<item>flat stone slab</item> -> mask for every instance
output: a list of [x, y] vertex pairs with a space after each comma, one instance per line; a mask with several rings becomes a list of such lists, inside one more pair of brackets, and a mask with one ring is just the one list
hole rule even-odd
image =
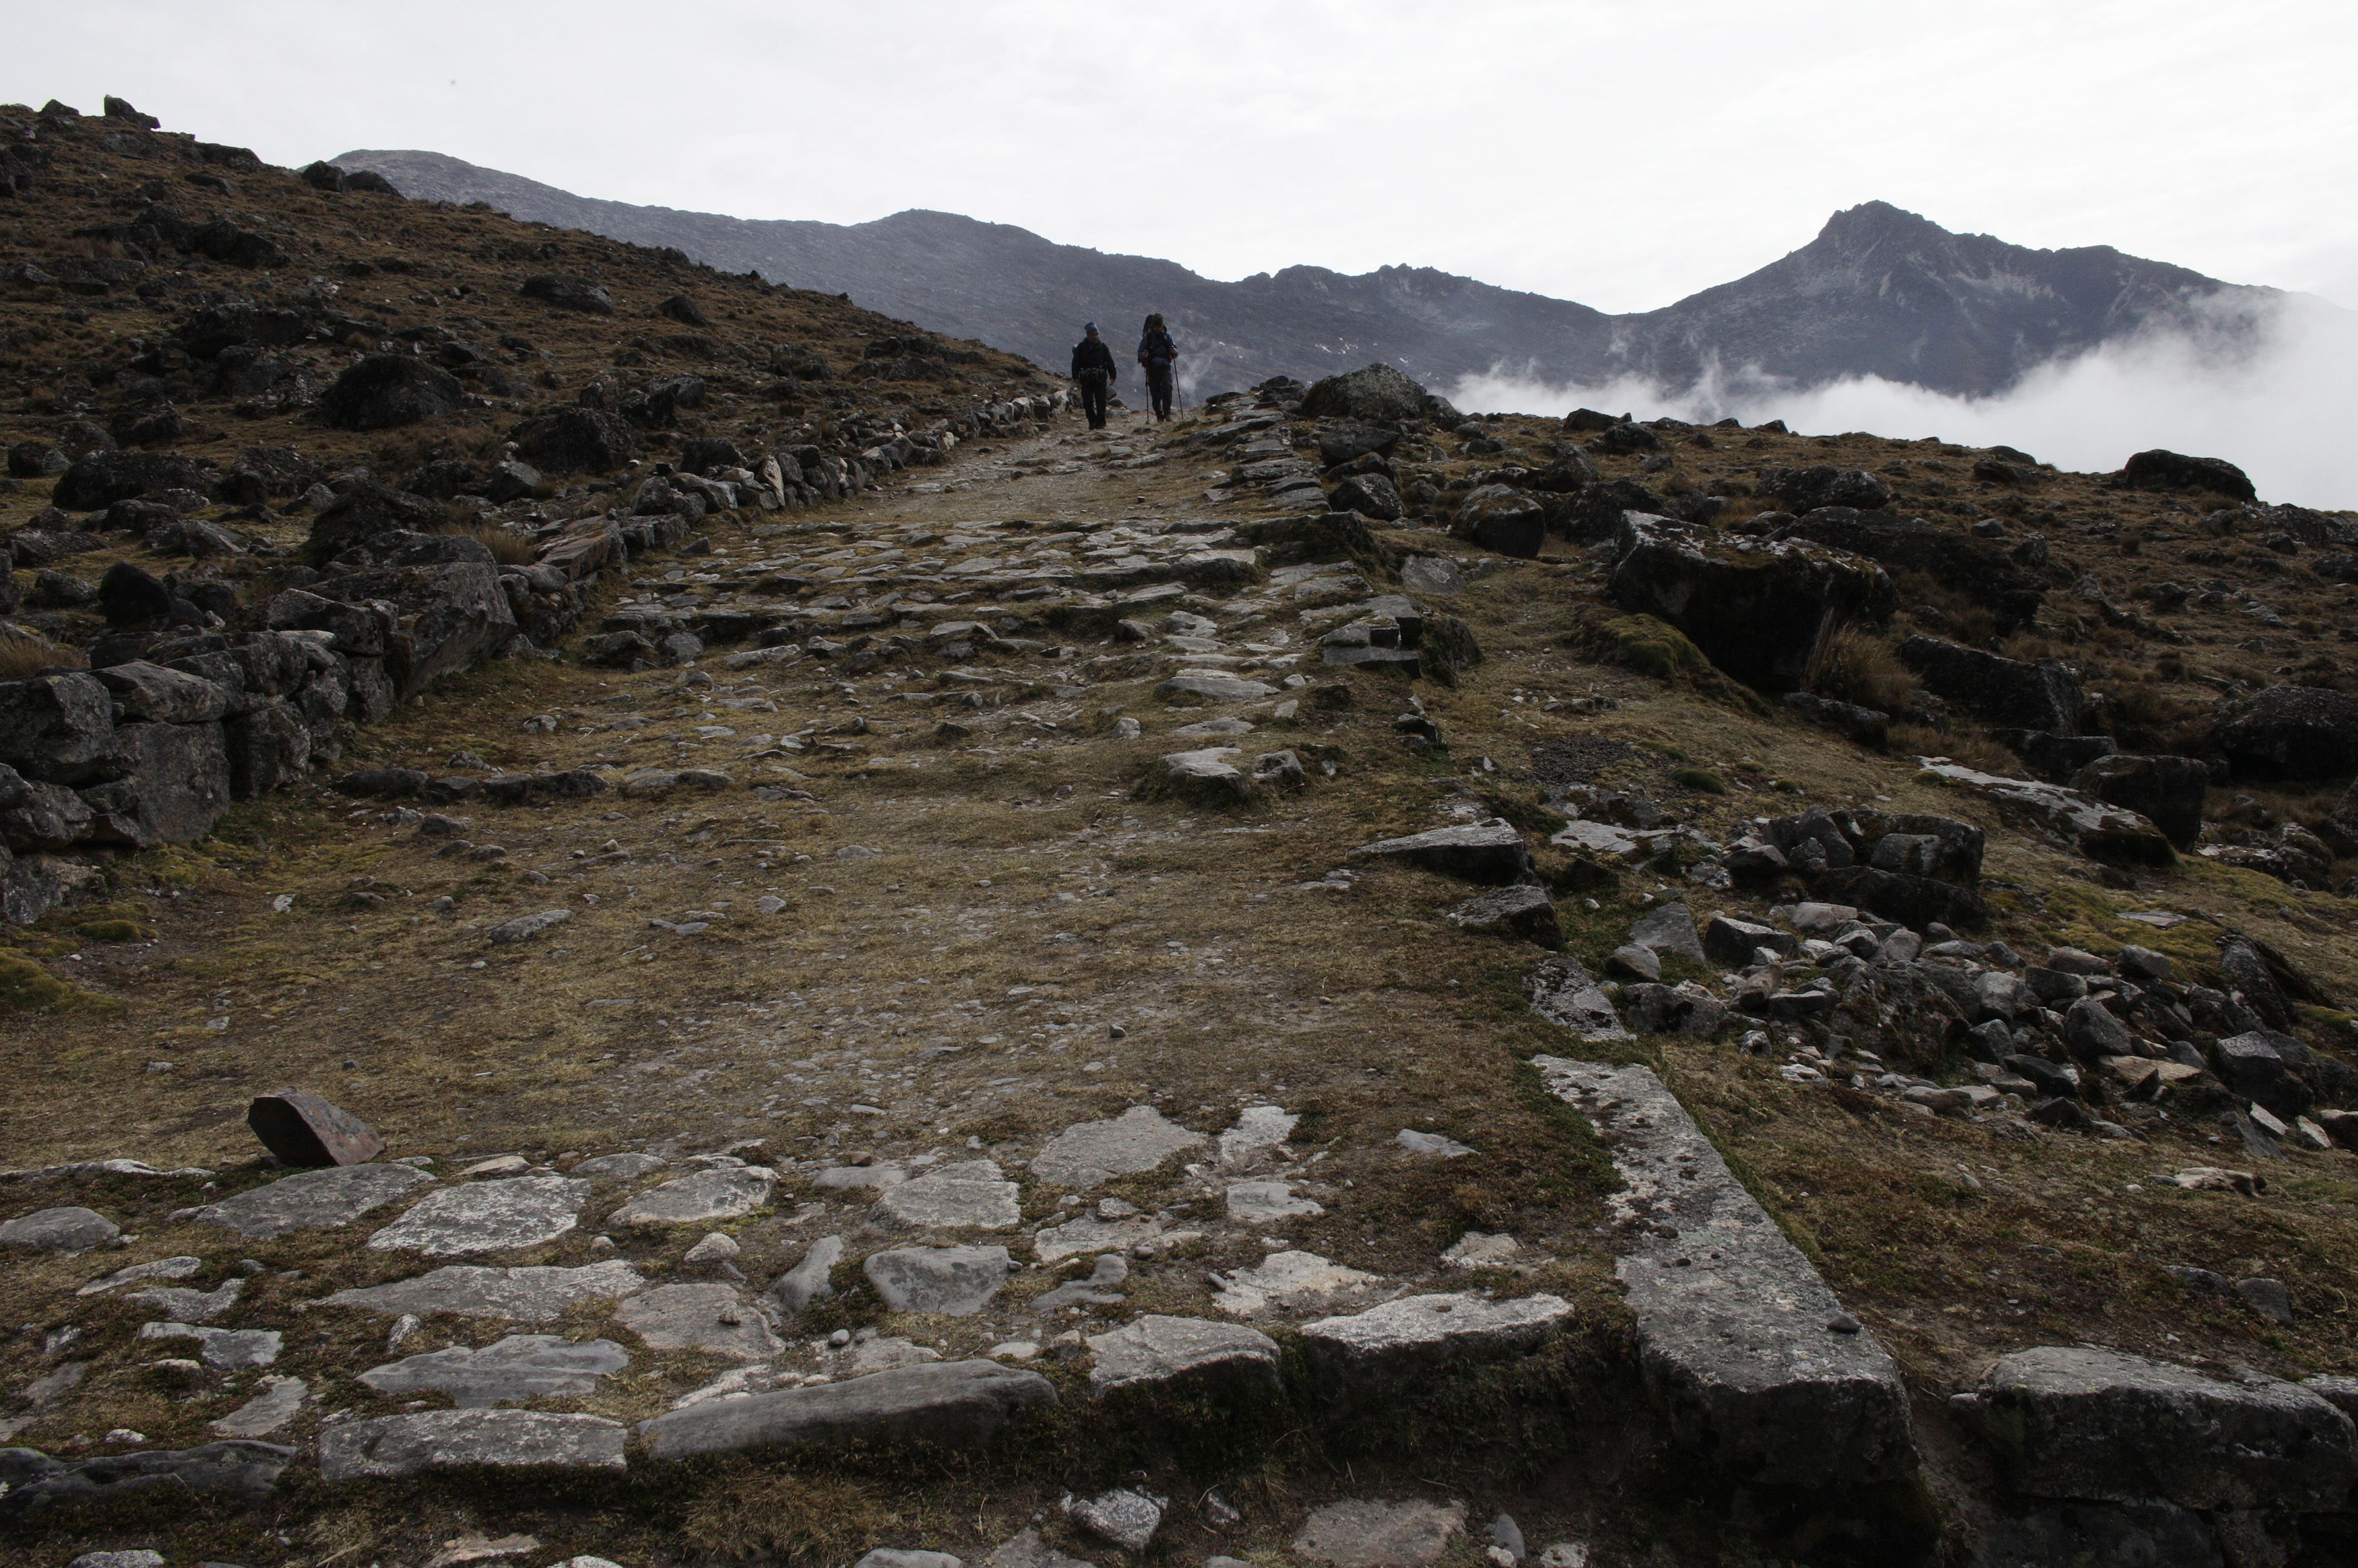
[[67, 1254], [81, 1252], [113, 1240], [121, 1232], [116, 1225], [101, 1214], [85, 1207], [69, 1206], [47, 1208], [22, 1215], [0, 1225], [0, 1245]]
[[1535, 1011], [1587, 1044], [1629, 1037], [1610, 999], [1580, 963], [1567, 957], [1559, 956], [1541, 961], [1525, 979], [1525, 990]]
[[594, 1392], [604, 1377], [627, 1369], [630, 1358], [619, 1345], [602, 1338], [575, 1344], [549, 1335], [510, 1336], [480, 1349], [459, 1346], [410, 1357], [361, 1372], [361, 1380], [385, 1394], [405, 1395], [422, 1391], [446, 1393], [458, 1408], [469, 1409], [521, 1403], [535, 1398], [580, 1395]]
[[275, 1362], [282, 1348], [282, 1334], [276, 1330], [232, 1330], [172, 1322], [153, 1322], [141, 1325], [140, 1337], [144, 1340], [191, 1338], [199, 1342], [199, 1357], [207, 1365], [223, 1370], [267, 1366]]
[[632, 1199], [610, 1217], [610, 1223], [619, 1225], [698, 1224], [743, 1217], [767, 1205], [775, 1181], [774, 1173], [766, 1167], [744, 1166], [702, 1171], [667, 1182]]
[[1424, 1372], [1454, 1363], [1521, 1356], [1539, 1348], [1574, 1314], [1570, 1303], [1549, 1293], [1502, 1301], [1467, 1292], [1412, 1295], [1388, 1302], [1358, 1314], [1329, 1317], [1305, 1325], [1301, 1331], [1305, 1354], [1328, 1376], [1349, 1385]]
[[590, 1415], [501, 1410], [452, 1410], [427, 1411], [341, 1422], [323, 1428], [318, 1440], [320, 1477], [330, 1484], [355, 1479], [404, 1477], [434, 1471], [483, 1467], [624, 1470], [627, 1429], [620, 1422]]
[[1034, 1255], [1040, 1262], [1050, 1263], [1090, 1252], [1125, 1252], [1130, 1248], [1163, 1235], [1163, 1223], [1149, 1215], [1109, 1221], [1086, 1213], [1059, 1226], [1043, 1227], [1033, 1238]]
[[1271, 1223], [1289, 1217], [1323, 1216], [1325, 1208], [1314, 1200], [1294, 1195], [1289, 1183], [1272, 1180], [1237, 1182], [1227, 1184], [1225, 1195], [1228, 1217], [1239, 1223], [1256, 1225]]
[[1065, 1495], [1061, 1506], [1065, 1515], [1089, 1534], [1133, 1554], [1143, 1553], [1162, 1523], [1166, 1501], [1131, 1488], [1115, 1488], [1094, 1497], [1083, 1498]]
[[661, 1351], [696, 1349], [748, 1362], [771, 1360], [784, 1348], [761, 1314], [744, 1301], [733, 1287], [719, 1283], [670, 1284], [625, 1299], [615, 1316], [652, 1349]]
[[1218, 1142], [1222, 1164], [1238, 1164], [1246, 1162], [1263, 1151], [1285, 1144], [1300, 1118], [1274, 1105], [1254, 1105], [1240, 1109], [1235, 1125], [1219, 1134]]
[[884, 1190], [875, 1208], [879, 1217], [901, 1227], [921, 1229], [1011, 1229], [1021, 1222], [1016, 1184], [1006, 1180], [999, 1165], [988, 1160], [948, 1164], [928, 1172], [925, 1175]]
[[998, 1293], [1016, 1267], [1005, 1247], [941, 1247], [898, 1249], [871, 1254], [863, 1264], [863, 1271], [884, 1303], [893, 1310], [956, 1315], [970, 1315]]
[[800, 1313], [813, 1301], [834, 1295], [830, 1273], [842, 1259], [846, 1248], [842, 1238], [831, 1236], [815, 1239], [795, 1267], [782, 1273], [773, 1282], [768, 1294], [787, 1313]]
[[487, 1181], [444, 1188], [427, 1196], [368, 1240], [369, 1248], [381, 1250], [412, 1250], [439, 1258], [540, 1245], [573, 1229], [590, 1190], [588, 1182], [536, 1175]]
[[407, 1165], [372, 1163], [309, 1171], [288, 1176], [199, 1209], [191, 1217], [234, 1229], [249, 1238], [267, 1239], [289, 1231], [339, 1227], [434, 1181], [427, 1173]]
[[1396, 1503], [1347, 1500], [1313, 1509], [1292, 1545], [1294, 1553], [1338, 1568], [1430, 1568], [1446, 1551], [1451, 1539], [1464, 1531], [1466, 1505], [1454, 1501], [1444, 1505], [1416, 1501]]
[[504, 1268], [468, 1265], [446, 1266], [424, 1275], [373, 1287], [348, 1289], [326, 1297], [321, 1304], [363, 1308], [389, 1315], [447, 1314], [525, 1323], [555, 1321], [581, 1303], [625, 1298], [645, 1288], [645, 1279], [626, 1262], [611, 1260], [576, 1268], [537, 1266]]
[[1251, 1328], [1210, 1320], [1149, 1314], [1109, 1334], [1089, 1336], [1087, 1342], [1095, 1357], [1089, 1379], [1092, 1393], [1101, 1397], [1116, 1391], [1159, 1388], [1176, 1383], [1260, 1384], [1274, 1390], [1278, 1382], [1278, 1347], [1271, 1338]]
[[878, 1548], [868, 1552], [853, 1564], [851, 1568], [964, 1568], [963, 1560], [952, 1554], [932, 1551]]
[[1532, 1058], [1551, 1091], [1583, 1112], [1610, 1141], [1625, 1187], [1611, 1199], [1624, 1233], [1617, 1271], [1637, 1321], [1643, 1368], [1674, 1432], [1738, 1479], [1785, 1485], [1857, 1485], [1910, 1476], [1918, 1465], [1907, 1396], [1895, 1362], [1841, 1303], [1727, 1168], [1716, 1151], [1651, 1069], [1641, 1065], [1614, 1067], [1544, 1055]]
[[1660, 954], [1681, 954], [1700, 962], [1705, 961], [1704, 950], [1690, 907], [1682, 902], [1661, 904], [1632, 923], [1628, 931], [1628, 942]]
[[586, 1159], [576, 1163], [566, 1174], [577, 1178], [616, 1179], [635, 1179], [664, 1166], [668, 1162], [661, 1157], [640, 1152], [625, 1152]]
[[170, 1280], [184, 1279], [201, 1271], [204, 1260], [196, 1255], [180, 1255], [125, 1267], [85, 1284], [77, 1290], [77, 1295], [85, 1296], [103, 1293], [128, 1283], [158, 1279]]
[[973, 1446], [990, 1440], [1022, 1409], [1056, 1402], [1054, 1389], [1040, 1374], [984, 1360], [967, 1360], [903, 1368], [827, 1384], [710, 1401], [664, 1413], [639, 1426], [642, 1442], [650, 1457], [667, 1460], [702, 1453], [893, 1438], [921, 1441], [946, 1447]]
[[1488, 823], [1455, 826], [1370, 843], [1355, 851], [1358, 854], [1381, 857], [1475, 882], [1494, 885], [1517, 882], [1531, 873], [1531, 860], [1520, 830], [1498, 818]]
[[995, 1550], [984, 1561], [984, 1568], [1095, 1568], [1086, 1561], [1069, 1556], [1046, 1544], [1040, 1537], [1036, 1529], [1027, 1528]]
[[1277, 688], [1258, 681], [1215, 674], [1183, 674], [1165, 681], [1156, 687], [1156, 695], [1167, 701], [1247, 702], [1275, 696]]
[[271, 1376], [262, 1379], [260, 1392], [234, 1411], [208, 1424], [210, 1430], [224, 1437], [254, 1439], [267, 1436], [289, 1423], [299, 1412], [308, 1390], [301, 1378]]
[[2290, 1382], [2228, 1383], [2186, 1368], [2115, 1351], [2076, 1346], [2041, 1346], [2001, 1357], [1974, 1390], [1952, 1398], [1952, 1406], [1983, 1433], [2016, 1488], [2034, 1496], [2120, 1501], [2158, 1498], [2192, 1509], [2266, 1509], [2307, 1511], [2343, 1508], [2358, 1472], [2358, 1436], [2348, 1415], [2316, 1391]]
[[1134, 1106], [1113, 1119], [1076, 1124], [1057, 1135], [1030, 1163], [1030, 1171], [1044, 1182], [1072, 1189], [1093, 1187], [1113, 1178], [1152, 1170], [1174, 1154], [1205, 1142], [1203, 1136], [1170, 1121], [1151, 1107]]
[[252, 1504], [265, 1499], [295, 1454], [294, 1448], [252, 1441], [222, 1441], [177, 1451], [148, 1451], [103, 1455], [81, 1461], [61, 1461], [29, 1449], [0, 1450], [0, 1470], [10, 1488], [0, 1496], [0, 1516], [37, 1516], [58, 1504], [82, 1505], [157, 1491], [168, 1495], [228, 1496]]
[[240, 1298], [244, 1280], [233, 1277], [208, 1292], [182, 1287], [162, 1287], [133, 1292], [127, 1299], [157, 1308], [178, 1322], [206, 1323], [226, 1312]]
[[1227, 1276], [1213, 1275], [1216, 1287], [1213, 1305], [1234, 1316], [1253, 1316], [1268, 1311], [1310, 1304], [1325, 1305], [1331, 1297], [1365, 1292], [1376, 1280], [1376, 1276], [1336, 1264], [1314, 1253], [1299, 1250], [1282, 1250], [1269, 1254], [1258, 1267], [1235, 1271]]

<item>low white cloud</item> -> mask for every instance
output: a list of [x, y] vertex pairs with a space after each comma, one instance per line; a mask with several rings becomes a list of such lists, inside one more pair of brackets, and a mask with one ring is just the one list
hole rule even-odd
[[2325, 508], [2358, 508], [2358, 315], [2306, 296], [2288, 296], [2250, 314], [2243, 307], [2189, 330], [2150, 331], [2042, 366], [2004, 394], [1969, 398], [1868, 376], [1803, 389], [1748, 368], [1712, 372], [1693, 386], [1675, 388], [1626, 376], [1593, 385], [1554, 385], [1503, 367], [1460, 381], [1450, 396], [1468, 410], [1557, 415], [1578, 406], [1704, 421], [1733, 416], [1750, 425], [1779, 417], [1799, 433], [1864, 431], [1900, 438], [1935, 437], [1966, 446], [2011, 445], [2066, 470], [2111, 472], [2135, 451], [2158, 447], [2232, 461], [2250, 474], [2264, 500]]

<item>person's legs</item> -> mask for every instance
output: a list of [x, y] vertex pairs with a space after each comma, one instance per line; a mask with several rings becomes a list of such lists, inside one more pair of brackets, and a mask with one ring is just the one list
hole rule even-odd
[[1171, 416], [1174, 379], [1172, 369], [1167, 366], [1151, 367], [1149, 375], [1152, 405], [1154, 415], [1159, 420], [1167, 418]]
[[1103, 428], [1106, 425], [1109, 396], [1108, 380], [1101, 374], [1084, 374], [1079, 382], [1085, 416], [1090, 429]]

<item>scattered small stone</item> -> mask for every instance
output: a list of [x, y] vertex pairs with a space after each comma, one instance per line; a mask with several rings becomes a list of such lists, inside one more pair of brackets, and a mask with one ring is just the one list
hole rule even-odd
[[724, 1232], [713, 1232], [707, 1235], [688, 1249], [682, 1260], [685, 1264], [697, 1267], [708, 1266], [732, 1260], [741, 1255], [741, 1247], [733, 1238]]
[[1067, 1494], [1062, 1500], [1062, 1510], [1086, 1531], [1134, 1554], [1142, 1553], [1160, 1526], [1167, 1501], [1133, 1489], [1117, 1488], [1086, 1499]]
[[1348, 1500], [1314, 1509], [1292, 1545], [1300, 1556], [1337, 1568], [1428, 1568], [1444, 1555], [1451, 1541], [1464, 1530], [1466, 1508], [1459, 1502], [1439, 1505], [1418, 1501], [1396, 1503]]
[[1409, 1152], [1422, 1156], [1452, 1160], [1473, 1154], [1475, 1150], [1444, 1135], [1403, 1128], [1395, 1136], [1395, 1142]]

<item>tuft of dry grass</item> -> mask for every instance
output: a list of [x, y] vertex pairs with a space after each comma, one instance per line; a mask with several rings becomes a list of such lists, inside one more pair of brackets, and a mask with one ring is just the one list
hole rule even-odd
[[43, 670], [62, 667], [81, 667], [84, 661], [81, 654], [59, 647], [32, 633], [12, 628], [0, 628], [0, 679], [16, 679], [33, 676]]
[[798, 1476], [734, 1465], [687, 1510], [681, 1531], [684, 1540], [699, 1552], [725, 1563], [816, 1568], [817, 1564], [845, 1561], [871, 1543], [898, 1519], [857, 1484], [837, 1477]]
[[1902, 664], [1890, 643], [1860, 627], [1844, 626], [1829, 638], [1812, 685], [1817, 693], [1888, 714], [1904, 713], [1913, 703], [1919, 689], [1918, 678]]
[[531, 536], [492, 524], [477, 523], [451, 528], [449, 532], [480, 541], [489, 549], [495, 562], [501, 565], [525, 565], [531, 563], [536, 553], [536, 543]]

